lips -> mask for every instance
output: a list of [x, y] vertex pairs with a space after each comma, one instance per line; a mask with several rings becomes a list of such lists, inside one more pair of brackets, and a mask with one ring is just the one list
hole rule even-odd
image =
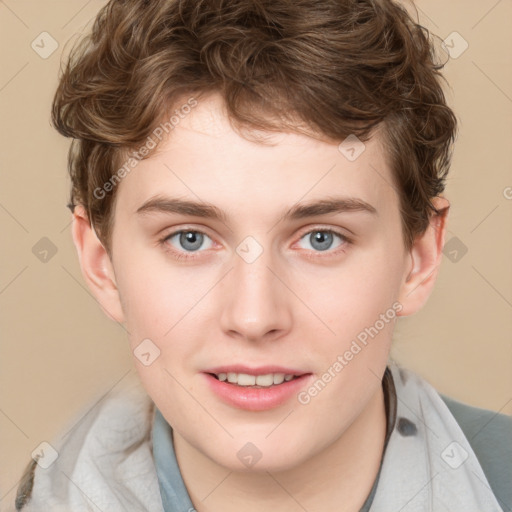
[[302, 388], [312, 375], [299, 369], [273, 365], [252, 368], [242, 365], [230, 365], [211, 368], [203, 372], [212, 391], [224, 402], [237, 408], [253, 411], [261, 411], [274, 408], [285, 403]]
[[272, 373], [280, 373], [300, 376], [309, 373], [296, 368], [273, 365], [267, 365], [254, 368], [244, 365], [227, 365], [225, 366], [219, 366], [204, 370], [204, 373], [216, 374], [223, 373], [240, 373], [257, 376]]
[[303, 371], [276, 365], [253, 368], [241, 365], [229, 365], [231, 366], [216, 367], [206, 372], [215, 377], [220, 381], [242, 386], [257, 386], [268, 387], [274, 385], [278, 385], [289, 381], [304, 375]]

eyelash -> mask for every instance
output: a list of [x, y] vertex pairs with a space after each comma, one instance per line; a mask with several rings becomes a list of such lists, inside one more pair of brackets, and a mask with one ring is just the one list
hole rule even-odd
[[[340, 252], [345, 252], [347, 247], [353, 244], [353, 239], [342, 233], [338, 231], [331, 228], [320, 228], [311, 229], [301, 234], [298, 240], [302, 240], [306, 235], [310, 235], [317, 232], [326, 233], [338, 236], [341, 240], [341, 245], [332, 250], [318, 251], [306, 250], [305, 256], [309, 259], [316, 260], [319, 258], [326, 258], [334, 257], [338, 256]], [[325, 251], [325, 255], [323, 254]]]
[[[309, 254], [310, 250], [306, 250], [306, 257], [312, 259], [323, 258], [327, 258], [331, 256], [336, 255], [349, 245], [353, 244], [353, 239], [338, 231], [331, 228], [316, 228], [305, 232], [299, 237], [299, 241], [307, 235], [317, 232], [328, 233], [338, 236], [343, 241], [342, 245], [331, 251], [329, 250], [325, 251], [328, 256], [323, 256], [321, 255], [323, 251], [313, 251], [313, 255]], [[171, 247], [168, 241], [173, 237], [178, 234], [190, 232], [200, 234], [212, 238], [206, 233], [196, 229], [181, 229], [168, 234], [159, 240], [159, 244], [163, 247], [165, 251], [172, 253], [174, 258], [179, 261], [184, 260], [192, 260], [198, 257], [192, 254], [203, 252], [201, 251], [195, 251], [187, 253], [186, 251], [179, 251]]]

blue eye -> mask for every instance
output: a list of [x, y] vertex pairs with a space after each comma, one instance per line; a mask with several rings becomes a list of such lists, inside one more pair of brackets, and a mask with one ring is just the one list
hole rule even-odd
[[[213, 240], [203, 232], [195, 230], [180, 230], [170, 234], [160, 241], [173, 255], [177, 260], [182, 260], [194, 258], [194, 253], [199, 253], [211, 248], [215, 245]], [[335, 249], [341, 246], [346, 246], [351, 244], [352, 240], [342, 234], [330, 229], [316, 229], [308, 232], [300, 238], [298, 243], [303, 248], [317, 253], [336, 253]]]
[[[196, 231], [191, 230], [189, 231], [181, 230], [170, 235], [164, 240], [179, 250], [183, 250], [187, 252], [196, 252], [200, 249], [209, 249], [212, 245], [212, 240], [206, 234]], [[205, 241], [206, 243], [206, 247], [202, 247]], [[180, 244], [177, 246], [174, 244], [176, 243]]]
[[[310, 247], [304, 247], [307, 249], [312, 249], [321, 252], [338, 247], [344, 242], [348, 242], [347, 238], [341, 234], [331, 230], [325, 229], [320, 229], [309, 232], [300, 239], [309, 243]], [[342, 240], [333, 246], [336, 241], [336, 238]]]

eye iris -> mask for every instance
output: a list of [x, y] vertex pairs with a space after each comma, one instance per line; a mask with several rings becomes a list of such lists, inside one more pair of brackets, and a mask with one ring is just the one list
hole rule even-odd
[[182, 232], [180, 236], [179, 240], [182, 247], [183, 247], [187, 250], [194, 251], [200, 248], [202, 244], [203, 240], [203, 235], [199, 233], [195, 232]]
[[333, 237], [332, 233], [321, 231], [310, 234], [310, 240], [312, 247], [320, 251], [327, 250], [331, 246], [333, 241]]

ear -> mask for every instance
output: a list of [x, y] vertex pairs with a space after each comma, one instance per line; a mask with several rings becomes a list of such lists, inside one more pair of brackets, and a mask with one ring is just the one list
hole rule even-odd
[[412, 260], [406, 273], [400, 291], [399, 301], [403, 307], [397, 316], [407, 316], [415, 314], [425, 305], [432, 291], [437, 278], [439, 269], [442, 259], [442, 251], [444, 246], [447, 222], [450, 204], [444, 197], [437, 197], [432, 200], [433, 205], [439, 210], [439, 214], [432, 214], [429, 225], [425, 233], [416, 238], [408, 256]]
[[93, 229], [83, 206], [77, 205], [74, 209], [72, 230], [73, 240], [77, 250], [82, 274], [89, 288], [107, 316], [118, 322], [123, 322], [124, 318], [119, 293], [116, 283], [114, 271], [109, 255]]

